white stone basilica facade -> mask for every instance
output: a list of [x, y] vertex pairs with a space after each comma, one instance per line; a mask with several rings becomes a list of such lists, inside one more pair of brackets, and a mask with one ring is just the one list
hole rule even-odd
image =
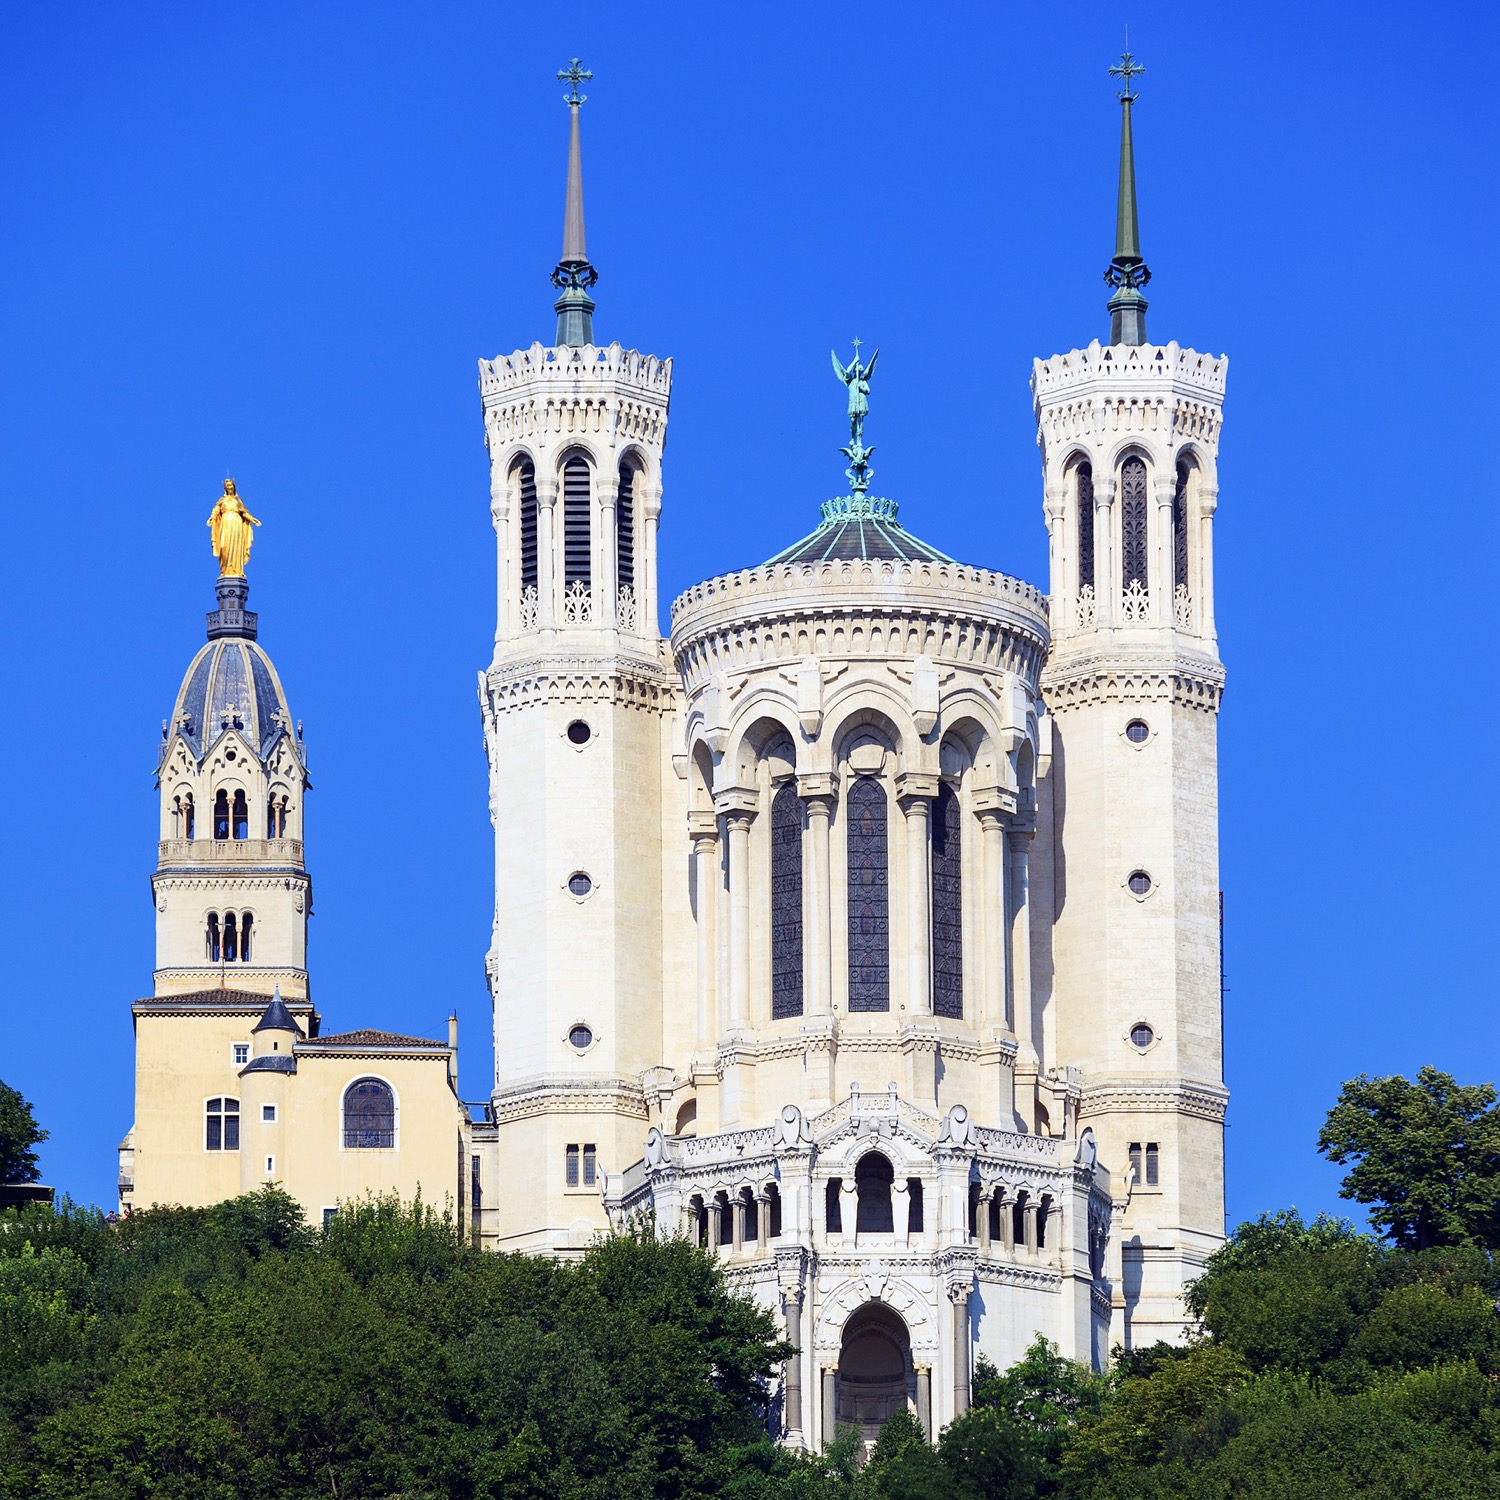
[[485, 1242], [543, 1252], [579, 1247], [599, 1228], [598, 1195], [613, 1221], [644, 1210], [720, 1249], [735, 1280], [778, 1311], [803, 1354], [787, 1370], [785, 1430], [815, 1444], [846, 1420], [872, 1425], [907, 1400], [933, 1431], [965, 1407], [974, 1352], [1007, 1366], [1040, 1331], [1083, 1362], [1183, 1330], [1182, 1288], [1224, 1233], [1215, 721], [1223, 679], [1213, 624], [1212, 528], [1226, 360], [1146, 341], [1127, 96], [1110, 340], [1035, 363], [1032, 381], [1052, 563], [1049, 592], [941, 553], [911, 535], [862, 481], [869, 366], [839, 367], [851, 390], [851, 494], [827, 504], [818, 529], [759, 567], [706, 580], [671, 603], [669, 637], [659, 635], [656, 556], [672, 363], [593, 340], [575, 106], [558, 341], [480, 364], [498, 563], [496, 652], [478, 685], [491, 771], [497, 897], [489, 970], [495, 1009], [497, 1087], [474, 1149], [494, 1151], [480, 1214]]
[[[575, 86], [557, 341], [480, 363], [499, 601], [493, 658], [479, 679], [495, 838], [495, 919], [487, 966], [494, 1007], [496, 1086], [482, 1107], [457, 1104], [455, 1042], [319, 1029], [303, 951], [311, 888], [303, 861], [304, 752], [240, 588], [225, 588], [164, 740], [157, 994], [137, 1004], [138, 1121], [122, 1155], [127, 1201], [169, 1201], [172, 1181], [203, 1197], [284, 1180], [314, 1216], [368, 1186], [450, 1197], [487, 1247], [566, 1255], [639, 1213], [717, 1250], [733, 1282], [774, 1310], [801, 1353], [787, 1364], [780, 1414], [788, 1440], [816, 1447], [847, 1421], [872, 1431], [901, 1402], [933, 1433], [966, 1407], [974, 1356], [1010, 1365], [1040, 1332], [1083, 1363], [1184, 1331], [1182, 1288], [1224, 1236], [1216, 720], [1223, 678], [1213, 623], [1213, 524], [1226, 359], [1147, 341], [1135, 208], [1128, 61], [1110, 339], [1034, 362], [1032, 381], [1051, 569], [1047, 591], [920, 542], [870, 490], [863, 430], [875, 360], [837, 367], [849, 391], [849, 494], [826, 503], [817, 529], [759, 567], [706, 580], [671, 602], [665, 638], [657, 589], [657, 527], [695, 522], [691, 496], [663, 505], [672, 361], [594, 342]], [[223, 1156], [228, 1105], [245, 1114], [245, 1158], [233, 1169]]]

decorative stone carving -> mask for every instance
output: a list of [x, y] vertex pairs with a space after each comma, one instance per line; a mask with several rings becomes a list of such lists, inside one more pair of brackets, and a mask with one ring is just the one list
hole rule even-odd
[[958, 1147], [967, 1147], [971, 1142], [971, 1126], [967, 1109], [963, 1104], [954, 1104], [944, 1117], [938, 1139], [938, 1143]]
[[817, 658], [811, 655], [805, 657], [795, 676], [796, 697], [799, 722], [804, 733], [810, 738], [816, 737], [821, 727], [823, 708], [823, 680], [822, 671]]
[[662, 1130], [653, 1126], [647, 1133], [644, 1146], [644, 1159], [647, 1170], [661, 1167], [666, 1162], [666, 1143]]
[[809, 1123], [800, 1108], [794, 1105], [787, 1105], [781, 1110], [778, 1122], [778, 1144], [784, 1149], [795, 1149], [811, 1144], [813, 1138]]

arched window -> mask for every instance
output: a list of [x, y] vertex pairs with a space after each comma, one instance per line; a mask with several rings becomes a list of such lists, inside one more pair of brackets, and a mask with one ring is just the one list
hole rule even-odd
[[218, 840], [227, 840], [230, 836], [230, 813], [228, 793], [222, 789], [215, 794], [214, 808], [213, 839]]
[[343, 1104], [343, 1144], [346, 1149], [391, 1149], [395, 1143], [395, 1098], [390, 1086], [378, 1079], [362, 1078], [351, 1084], [345, 1093]]
[[752, 1189], [745, 1186], [738, 1195], [744, 1219], [743, 1236], [745, 1240], [759, 1239], [759, 1218], [760, 1206]]
[[1030, 1197], [1029, 1192], [1023, 1189], [1016, 1193], [1012, 1205], [1012, 1238], [1015, 1245], [1024, 1247], [1026, 1240], [1026, 1215]]
[[273, 839], [285, 837], [286, 833], [288, 799], [285, 795], [277, 796], [273, 793], [267, 800], [267, 837]]
[[778, 1186], [774, 1183], [769, 1183], [766, 1189], [766, 1210], [768, 1217], [768, 1238], [775, 1239], [781, 1237], [783, 1232], [782, 1221], [782, 1205]]
[[222, 935], [223, 957], [225, 962], [232, 962], [237, 960], [238, 956], [237, 933], [237, 921], [234, 912], [227, 912], [223, 914], [222, 925]]
[[564, 541], [565, 584], [580, 582], [587, 587], [591, 584], [591, 491], [589, 466], [584, 458], [575, 454], [565, 463], [563, 479]]
[[706, 1248], [708, 1237], [708, 1212], [701, 1194], [694, 1194], [689, 1201], [689, 1216], [693, 1226], [692, 1233], [694, 1241], [700, 1248]]
[[1036, 1244], [1038, 1249], [1045, 1249], [1047, 1241], [1047, 1231], [1052, 1209], [1053, 1201], [1051, 1195], [1043, 1195], [1040, 1199], [1037, 1216]]
[[1187, 496], [1190, 472], [1187, 462], [1179, 462], [1176, 469], [1176, 482], [1172, 506], [1173, 576], [1174, 591], [1189, 588], [1188, 556]]
[[251, 962], [251, 945], [253, 917], [251, 912], [246, 912], [241, 915], [239, 945], [241, 962]]
[[842, 1233], [841, 1197], [842, 1191], [842, 1178], [831, 1178], [827, 1184], [825, 1192], [825, 1228], [828, 1233]]
[[522, 463], [519, 474], [519, 503], [521, 586], [523, 590], [536, 587], [538, 582], [538, 508], [534, 466], [530, 462]]
[[218, 963], [221, 959], [221, 934], [218, 914], [210, 911], [207, 916], [206, 939], [206, 951], [209, 962]]
[[934, 1015], [961, 1020], [963, 1013], [963, 937], [961, 855], [961, 817], [959, 800], [951, 784], [942, 782], [931, 809], [932, 1002]]
[[207, 1100], [205, 1110], [205, 1149], [209, 1151], [237, 1151], [239, 1147], [239, 1102], [236, 1098], [218, 1097]]
[[1093, 588], [1095, 583], [1095, 503], [1091, 464], [1082, 461], [1076, 468], [1076, 487], [1078, 550], [1078, 584], [1080, 591], [1084, 588]]
[[1144, 589], [1148, 584], [1147, 476], [1145, 463], [1141, 458], [1132, 456], [1124, 462], [1121, 477], [1122, 552], [1122, 583], [1126, 589], [1136, 582]]
[[718, 1208], [718, 1224], [717, 1245], [733, 1244], [733, 1214], [727, 1191], [721, 1190], [715, 1194], [715, 1203]]
[[632, 464], [624, 464], [620, 466], [616, 508], [617, 581], [619, 588], [634, 588], [634, 557], [635, 541], [634, 518], [634, 488], [636, 472]]
[[188, 840], [193, 840], [195, 836], [195, 817], [194, 800], [191, 793], [186, 793], [183, 798], [182, 806], [183, 831], [181, 836]]
[[871, 776], [857, 776], [847, 796], [848, 932], [849, 1011], [854, 1012], [883, 1012], [889, 1010], [889, 916], [887, 800], [883, 786]]
[[235, 791], [233, 802], [233, 836], [235, 840], [243, 840], [248, 838], [249, 826], [248, 804], [244, 791]]
[[857, 1199], [856, 1233], [893, 1233], [892, 1185], [895, 1177], [892, 1163], [883, 1153], [871, 1151], [865, 1154], [857, 1163], [855, 1176]]
[[773, 1020], [803, 1015], [803, 975], [802, 805], [794, 781], [786, 780], [771, 800], [771, 880], [770, 884], [772, 989], [771, 1006]]

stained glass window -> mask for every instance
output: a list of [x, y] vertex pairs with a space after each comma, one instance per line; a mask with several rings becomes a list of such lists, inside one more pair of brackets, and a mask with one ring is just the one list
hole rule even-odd
[[617, 581], [619, 588], [634, 587], [634, 490], [635, 470], [630, 464], [620, 467], [616, 509], [617, 549]]
[[1091, 587], [1095, 584], [1095, 568], [1094, 563], [1095, 541], [1094, 533], [1095, 505], [1091, 464], [1081, 463], [1077, 469], [1078, 536], [1079, 540], [1078, 567], [1078, 588]]
[[963, 1012], [963, 936], [961, 866], [961, 817], [959, 800], [950, 783], [942, 783], [931, 810], [932, 1003], [935, 1015], [961, 1020]]
[[1187, 493], [1189, 477], [1189, 469], [1186, 463], [1178, 464], [1176, 472], [1176, 483], [1172, 506], [1173, 578], [1174, 589], [1189, 586], [1188, 570]]
[[580, 581], [587, 585], [591, 583], [591, 526], [590, 471], [585, 459], [576, 455], [568, 460], [564, 469], [563, 483], [565, 582], [569, 584]]
[[536, 586], [538, 581], [537, 547], [538, 525], [537, 497], [534, 468], [529, 462], [521, 467], [519, 478], [521, 585], [523, 589]]
[[1144, 589], [1148, 584], [1147, 496], [1146, 465], [1140, 458], [1133, 457], [1126, 460], [1122, 470], [1122, 529], [1123, 585], [1128, 588], [1131, 583], [1139, 582]]
[[771, 804], [771, 1003], [773, 1020], [803, 1015], [803, 887], [802, 864], [802, 806], [793, 781], [785, 781], [775, 794]]
[[847, 795], [848, 929], [849, 1011], [854, 1012], [883, 1012], [889, 1010], [889, 899], [887, 797], [882, 785], [873, 777], [861, 776], [856, 778]]
[[348, 1149], [389, 1149], [394, 1147], [394, 1124], [395, 1104], [393, 1092], [388, 1085], [378, 1079], [366, 1078], [357, 1081], [349, 1087], [344, 1096], [344, 1146]]

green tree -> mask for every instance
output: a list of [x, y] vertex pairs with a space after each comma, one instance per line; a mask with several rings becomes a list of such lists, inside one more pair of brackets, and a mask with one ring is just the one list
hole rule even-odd
[[1496, 1110], [1497, 1092], [1491, 1084], [1463, 1086], [1432, 1067], [1422, 1067], [1415, 1082], [1400, 1076], [1373, 1078], [1363, 1075], [1345, 1084], [1318, 1137], [1318, 1150], [1337, 1165], [1352, 1164], [1341, 1189], [1342, 1196], [1370, 1207], [1370, 1221], [1401, 1249], [1422, 1250], [1437, 1246], [1474, 1245], [1500, 1250], [1500, 1111]]
[[49, 1133], [36, 1123], [31, 1106], [18, 1090], [0, 1081], [0, 1184], [19, 1184], [36, 1182], [39, 1176], [38, 1159], [34, 1148], [48, 1138]]

